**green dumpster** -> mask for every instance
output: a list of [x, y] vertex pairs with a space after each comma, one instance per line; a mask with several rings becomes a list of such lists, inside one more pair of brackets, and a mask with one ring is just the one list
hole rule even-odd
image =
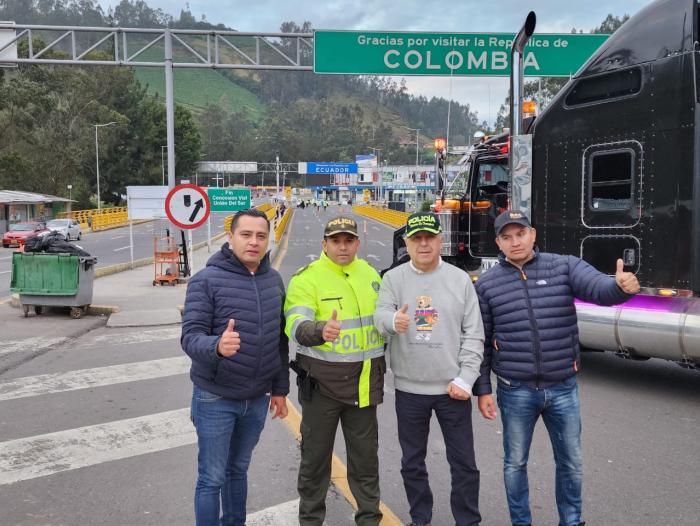
[[92, 301], [94, 272], [96, 257], [84, 257], [66, 253], [15, 253], [13, 255], [12, 264], [11, 292], [20, 294], [20, 303], [27, 317], [30, 307], [33, 307], [36, 314], [41, 314], [43, 307], [53, 306], [70, 307], [71, 318], [81, 318]]

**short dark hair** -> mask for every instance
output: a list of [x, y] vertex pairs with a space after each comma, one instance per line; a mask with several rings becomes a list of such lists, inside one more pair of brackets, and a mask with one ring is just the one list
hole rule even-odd
[[248, 209], [239, 211], [235, 214], [231, 223], [230, 230], [232, 232], [234, 232], [240, 218], [244, 216], [248, 216], [256, 218], [260, 218], [264, 219], [267, 224], [268, 230], [270, 229], [270, 223], [267, 215], [263, 212], [255, 208]]

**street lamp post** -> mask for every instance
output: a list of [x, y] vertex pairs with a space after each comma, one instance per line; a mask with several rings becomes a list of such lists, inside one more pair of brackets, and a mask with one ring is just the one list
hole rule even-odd
[[414, 173], [415, 191], [415, 206], [417, 209], [418, 203], [418, 177], [419, 155], [419, 133], [420, 129], [416, 128], [412, 128], [405, 126], [403, 127], [416, 133], [416, 159], [415, 163], [416, 167], [416, 172]]
[[418, 133], [421, 129], [416, 128], [412, 128], [405, 126], [403, 127], [411, 131], [415, 131], [416, 133], [416, 158], [415, 165], [418, 166], [419, 162], [419, 137]]
[[98, 130], [99, 127], [105, 127], [117, 124], [115, 121], [104, 124], [94, 124], [95, 130], [95, 136], [96, 158], [96, 170], [97, 192], [97, 205], [98, 211], [101, 210], [100, 187], [99, 159], [99, 153]]
[[280, 189], [279, 185], [280, 181], [280, 172], [279, 155], [280, 154], [276, 153], [276, 191], [275, 198], [279, 200], [279, 193]]
[[372, 150], [377, 160], [378, 173], [379, 177], [379, 201], [381, 202], [383, 198], [383, 175], [381, 171], [380, 156], [381, 148], [369, 147], [370, 150]]

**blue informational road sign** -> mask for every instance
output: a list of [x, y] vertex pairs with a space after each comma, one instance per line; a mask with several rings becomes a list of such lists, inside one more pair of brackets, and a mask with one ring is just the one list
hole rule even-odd
[[356, 174], [358, 171], [358, 167], [356, 163], [326, 163], [306, 162], [307, 174]]

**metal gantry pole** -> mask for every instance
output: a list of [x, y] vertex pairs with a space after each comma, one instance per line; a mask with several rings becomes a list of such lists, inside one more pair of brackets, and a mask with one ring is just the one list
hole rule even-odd
[[173, 81], [173, 64], [172, 35], [171, 31], [168, 27], [164, 32], [165, 54], [165, 80], [166, 102], [166, 118], [167, 140], [168, 178], [168, 186], [171, 190], [175, 185], [175, 155], [174, 122], [174, 104]]

